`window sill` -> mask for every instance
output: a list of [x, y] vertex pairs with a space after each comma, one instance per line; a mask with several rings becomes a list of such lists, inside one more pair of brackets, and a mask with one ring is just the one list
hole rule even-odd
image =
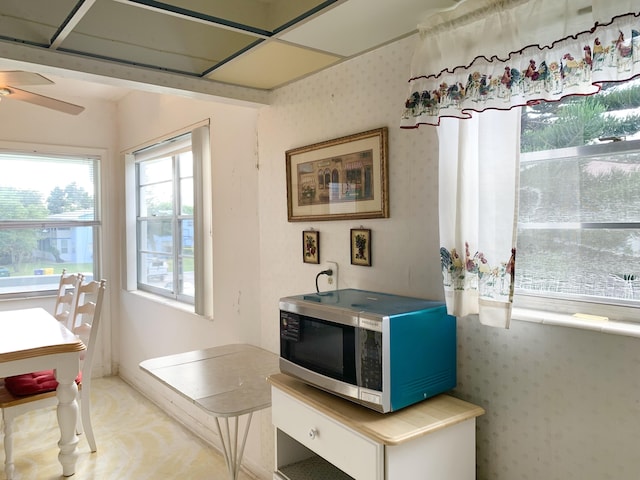
[[612, 320], [608, 320], [577, 318], [573, 315], [525, 308], [520, 308], [514, 307], [512, 311], [512, 319], [520, 321], [573, 328], [595, 331], [603, 333], [627, 336], [640, 338], [640, 323], [626, 322]]
[[173, 308], [178, 309], [187, 313], [195, 314], [194, 306], [186, 303], [167, 298], [140, 290], [129, 291], [130, 294]]

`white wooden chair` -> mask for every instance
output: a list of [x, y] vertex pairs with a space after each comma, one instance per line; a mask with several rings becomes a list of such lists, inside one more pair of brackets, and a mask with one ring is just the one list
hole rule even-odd
[[72, 329], [69, 321], [74, 300], [73, 295], [78, 285], [82, 282], [83, 278], [82, 274], [78, 273], [74, 274], [67, 274], [64, 268], [60, 277], [60, 278], [54, 311], [54, 316], [68, 328]]
[[[79, 414], [77, 428], [78, 433], [85, 433], [91, 452], [95, 452], [97, 448], [90, 418], [90, 398], [92, 365], [95, 353], [104, 293], [106, 286], [106, 280], [77, 284], [72, 309], [73, 314], [71, 323], [72, 329], [88, 348], [81, 357], [78, 396]], [[14, 465], [13, 458], [13, 422], [16, 417], [32, 410], [49, 407], [57, 405], [56, 390], [57, 382], [52, 386], [53, 371], [49, 371], [8, 377], [0, 381], [0, 406], [4, 428], [5, 468], [7, 480], [13, 480]], [[50, 390], [34, 393], [29, 393], [21, 390], [19, 386], [28, 387], [31, 378], [35, 378], [39, 381], [45, 379], [44, 384], [50, 385]]]
[[81, 425], [92, 452], [96, 452], [97, 448], [90, 418], [90, 393], [93, 362], [95, 355], [103, 298], [106, 287], [106, 279], [98, 281], [93, 281], [79, 285], [76, 295], [76, 301], [74, 302], [72, 331], [80, 338], [88, 348], [81, 357], [81, 365], [82, 379], [79, 391]]

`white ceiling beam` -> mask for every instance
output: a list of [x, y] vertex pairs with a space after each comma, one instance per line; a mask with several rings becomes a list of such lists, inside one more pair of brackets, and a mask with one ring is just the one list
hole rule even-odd
[[152, 70], [141, 67], [123, 65], [113, 62], [79, 56], [58, 51], [44, 50], [39, 47], [0, 41], [0, 67], [4, 69], [30, 70], [29, 65], [36, 65], [39, 73], [55, 75], [145, 91], [183, 96], [196, 99], [223, 101], [253, 106], [268, 105], [269, 94], [268, 90], [263, 90], [227, 84], [208, 79]]

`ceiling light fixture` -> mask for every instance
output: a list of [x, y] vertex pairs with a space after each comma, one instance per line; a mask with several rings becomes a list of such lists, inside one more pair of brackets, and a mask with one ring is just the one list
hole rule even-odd
[[3, 97], [6, 96], [10, 95], [12, 93], [11, 90], [5, 87], [0, 87], [0, 99], [1, 101]]
[[0, 99], [1, 101], [3, 97], [8, 95], [12, 92], [7, 88], [3, 87], [0, 87]]

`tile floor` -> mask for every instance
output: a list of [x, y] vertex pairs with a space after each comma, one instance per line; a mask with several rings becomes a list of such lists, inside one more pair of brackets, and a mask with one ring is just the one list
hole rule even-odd
[[[98, 448], [96, 453], [91, 453], [85, 439], [81, 435], [77, 450], [79, 455], [75, 475], [71, 478], [77, 480], [170, 480], [177, 479], [200, 480], [226, 480], [228, 476], [223, 457], [214, 449], [188, 431], [118, 377], [96, 378], [92, 385], [92, 420]], [[15, 480], [60, 480], [61, 476], [61, 467], [57, 460], [59, 432], [54, 408], [27, 413], [18, 418], [14, 425]], [[0, 480], [4, 480], [4, 437], [0, 434]], [[242, 472], [239, 480], [253, 480], [253, 477]]]

